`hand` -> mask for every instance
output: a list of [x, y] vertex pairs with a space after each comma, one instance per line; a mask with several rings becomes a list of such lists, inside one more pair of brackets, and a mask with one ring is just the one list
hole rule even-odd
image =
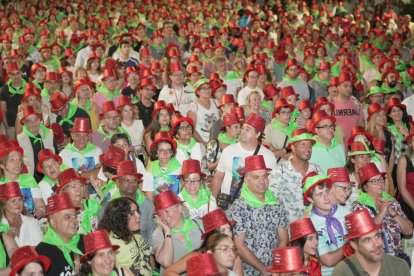
[[380, 213], [385, 214], [388, 212], [388, 208], [391, 204], [392, 202], [383, 198], [381, 198], [377, 200], [377, 202], [379, 205]]
[[164, 234], [171, 234], [171, 228], [163, 222], [161, 218], [157, 215], [155, 217], [155, 223], [160, 226], [161, 226], [162, 230], [163, 230]]
[[273, 274], [271, 272], [267, 272], [266, 269], [266, 268], [260, 271], [262, 273], [259, 275], [264, 276], [270, 276]]
[[394, 217], [398, 215], [397, 211], [391, 206], [389, 206], [388, 209], [388, 213], [391, 217], [395, 218]]

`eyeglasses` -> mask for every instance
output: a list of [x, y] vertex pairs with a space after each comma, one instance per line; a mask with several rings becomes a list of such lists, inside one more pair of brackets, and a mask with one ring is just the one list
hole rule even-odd
[[167, 150], [161, 149], [160, 148], [157, 152], [159, 153], [157, 154], [162, 154], [167, 155], [172, 154], [172, 150], [170, 149], [165, 149]]
[[201, 183], [201, 179], [195, 179], [193, 180], [188, 179], [184, 180], [185, 184], [188, 185], [190, 184], [197, 185]]
[[185, 75], [183, 73], [180, 73], [176, 74], [171, 74], [172, 77], [182, 77]]
[[188, 130], [192, 130], [192, 126], [190, 125], [185, 126], [179, 127], [179, 130], [182, 131]]
[[332, 125], [326, 125], [315, 127], [318, 129], [322, 129], [327, 130], [332, 129], [330, 130], [335, 130], [336, 126], [335, 124], [330, 124]]
[[381, 177], [377, 179], [373, 179], [366, 182], [369, 183], [371, 183], [375, 185], [380, 185], [384, 183], [385, 182], [385, 178], [383, 177]]
[[113, 83], [117, 81], [117, 79], [106, 79], [108, 80], [104, 80], [109, 83]]
[[208, 92], [212, 90], [210, 86], [203, 86], [205, 87], [201, 87], [200, 90], [201, 91], [207, 91], [205, 92], [209, 91]]
[[103, 118], [106, 119], [110, 121], [115, 120], [117, 120], [121, 117], [117, 116], [113, 116], [115, 117], [107, 117]]
[[237, 253], [237, 248], [235, 247], [230, 247], [232, 248], [225, 246], [219, 248], [215, 248], [215, 250], [219, 250], [226, 254], [227, 253], [231, 252], [235, 254]]
[[343, 185], [334, 184], [334, 186], [342, 189], [344, 193], [345, 191], [346, 193], [350, 192], [352, 189], [351, 187], [341, 186]]

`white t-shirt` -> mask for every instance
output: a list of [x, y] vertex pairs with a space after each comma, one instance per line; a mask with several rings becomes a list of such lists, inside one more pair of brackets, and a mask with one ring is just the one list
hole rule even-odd
[[406, 98], [405, 100], [401, 103], [406, 105], [406, 110], [408, 114], [409, 115], [414, 116], [414, 95], [411, 96]]
[[264, 99], [264, 94], [261, 88], [258, 87], [254, 88], [250, 88], [246, 86], [244, 88], [240, 90], [238, 94], [237, 101], [240, 106], [245, 106], [247, 103], [247, 99], [251, 92], [256, 91], [258, 91], [259, 95], [260, 95], [262, 100]]
[[196, 98], [195, 94], [190, 88], [186, 87], [180, 90], [176, 90], [165, 85], [160, 92], [158, 100], [164, 100], [167, 104], [169, 103], [173, 104], [175, 110], [180, 111], [180, 113], [184, 116], [186, 116], [189, 108], [189, 105], [196, 100]]
[[207, 143], [210, 139], [210, 130], [215, 121], [217, 121], [219, 117], [219, 113], [216, 104], [214, 100], [210, 99], [210, 109], [207, 109], [201, 105], [196, 102], [191, 103], [189, 106], [189, 111], [193, 111], [197, 116], [197, 120], [195, 128], [205, 143]]
[[[223, 172], [225, 173], [221, 188], [221, 193], [229, 194], [231, 190], [236, 189], [233, 185], [239, 181], [240, 177], [240, 170], [244, 168], [245, 158], [253, 155], [254, 151], [247, 151], [243, 149], [240, 142], [239, 142], [225, 148], [222, 153], [219, 161], [217, 167], [217, 171]], [[272, 169], [276, 168], [276, 160], [274, 154], [264, 146], [261, 146], [259, 151], [256, 155], [263, 155], [265, 162], [266, 167]]]
[[62, 163], [71, 168], [74, 168], [76, 171], [81, 170], [88, 171], [94, 169], [99, 162], [99, 157], [102, 153], [102, 150], [98, 147], [95, 146], [95, 148], [89, 152], [84, 154], [82, 153], [69, 150], [68, 145], [58, 154], [62, 159]]
[[134, 120], [133, 124], [131, 126], [127, 126], [123, 123], [121, 123], [122, 127], [127, 131], [130, 137], [131, 141], [131, 146], [134, 147], [138, 147], [142, 146], [143, 135], [145, 130], [142, 120]]
[[[216, 202], [215, 198], [211, 195], [210, 196], [210, 202], [206, 204], [201, 205], [199, 208], [195, 209], [191, 208], [187, 202], [184, 202], [184, 204], [187, 208], [189, 212], [189, 217], [192, 219], [202, 219], [203, 216], [212, 211], [218, 208]], [[180, 194], [178, 196], [182, 201], [186, 201], [185, 200], [180, 192]]]
[[43, 180], [41, 180], [38, 184], [39, 187], [41, 192], [42, 197], [44, 202], [47, 203], [48, 198], [53, 195], [54, 195], [54, 191], [52, 190], [52, 186], [50, 184]]
[[[18, 247], [27, 246], [36, 246], [42, 241], [43, 237], [43, 233], [41, 230], [40, 225], [37, 219], [23, 215], [21, 215], [22, 221], [22, 223], [19, 236], [15, 235], [15, 240]], [[6, 218], [2, 218], [2, 222], [8, 225], [10, 225], [9, 224]]]

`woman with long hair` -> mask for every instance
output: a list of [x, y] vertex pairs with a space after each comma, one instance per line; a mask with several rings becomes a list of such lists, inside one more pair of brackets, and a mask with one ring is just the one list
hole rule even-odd
[[89, 57], [87, 61], [87, 67], [86, 65], [87, 74], [90, 80], [96, 83], [98, 83], [99, 79], [99, 75], [100, 76], [102, 72], [100, 62], [101, 62], [101, 58], [97, 54], [93, 52]]
[[74, 89], [74, 98], [71, 102], [73, 105], [83, 109], [87, 112], [90, 118], [91, 127], [92, 131], [96, 131], [99, 126], [99, 113], [97, 105], [92, 99], [94, 92], [93, 84], [87, 79], [78, 80]]
[[165, 101], [159, 100], [154, 105], [154, 109], [152, 113], [152, 120], [150, 124], [146, 129], [144, 136], [144, 144], [146, 149], [149, 154], [150, 151], [150, 147], [154, 139], [155, 135], [161, 131], [170, 131], [170, 121], [173, 110], [170, 105], [166, 105]]
[[62, 92], [71, 99], [75, 96], [73, 94], [74, 88], [73, 77], [73, 73], [67, 69], [68, 68], [62, 66], [59, 70], [59, 74], [61, 82], [60, 83], [60, 91]]
[[267, 124], [270, 123], [271, 119], [268, 112], [262, 108], [262, 99], [258, 91], [253, 91], [248, 95], [245, 108], [245, 116], [248, 117], [251, 113], [255, 113], [261, 117], [265, 120]]
[[122, 197], [110, 201], [104, 212], [103, 216], [99, 224], [99, 228], [105, 229], [109, 234], [111, 244], [119, 246], [118, 252], [116, 255], [116, 262], [118, 267], [127, 268], [135, 275], [152, 276], [153, 269], [150, 262], [151, 256], [151, 252], [149, 244], [144, 239], [139, 232], [140, 226], [140, 217], [139, 208], [135, 201], [126, 197]]

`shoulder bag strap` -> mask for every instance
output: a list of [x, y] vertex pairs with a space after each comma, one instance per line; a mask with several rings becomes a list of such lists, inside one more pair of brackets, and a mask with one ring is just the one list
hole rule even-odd
[[357, 270], [357, 269], [350, 259], [349, 258], [345, 258], [344, 261], [348, 266], [352, 272], [352, 275], [356, 276], [360, 275]]
[[[283, 146], [283, 148], [285, 148], [287, 143], [288, 137], [286, 134]], [[277, 162], [278, 164], [279, 162], [281, 158], [282, 157], [278, 157]]]

